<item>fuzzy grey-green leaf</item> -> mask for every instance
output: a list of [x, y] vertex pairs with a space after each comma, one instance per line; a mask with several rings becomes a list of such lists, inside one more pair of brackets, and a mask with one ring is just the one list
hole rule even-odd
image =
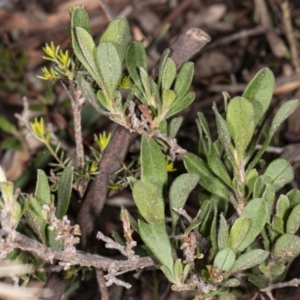
[[274, 186], [276, 192], [286, 184], [292, 181], [294, 177], [294, 171], [292, 167], [287, 160], [280, 158], [278, 158], [270, 163], [267, 168], [264, 174], [271, 177]]
[[138, 226], [141, 237], [144, 242], [154, 255], [157, 260], [170, 271], [174, 279], [172, 250], [169, 238], [166, 232], [164, 222], [160, 223], [148, 224], [138, 219]]
[[143, 135], [141, 145], [141, 179], [146, 182], [150, 182], [157, 186], [162, 193], [163, 188], [167, 181], [167, 173], [166, 162], [163, 154], [160, 148], [157, 144], [153, 139], [147, 140], [149, 139]]
[[173, 231], [179, 218], [179, 214], [173, 209], [178, 209], [183, 208], [190, 193], [195, 187], [197, 184], [199, 180], [199, 176], [195, 174], [183, 174], [181, 175], [175, 179], [170, 188], [169, 196], [170, 200], [170, 209], [172, 221], [172, 225], [173, 229]]
[[155, 223], [159, 222], [163, 224], [164, 220], [164, 204], [161, 190], [158, 189], [158, 187], [149, 181], [137, 181], [133, 187], [133, 197], [136, 204], [139, 212], [148, 223]]
[[269, 251], [267, 251], [260, 249], [254, 249], [247, 252], [238, 257], [234, 264], [232, 268], [232, 272], [240, 271], [248, 269], [262, 263], [269, 255]]
[[300, 226], [300, 204], [297, 204], [292, 210], [290, 214], [286, 223], [286, 232], [289, 233], [293, 234], [296, 233]]
[[173, 83], [176, 76], [176, 65], [173, 59], [171, 58], [167, 58], [167, 59], [162, 75], [162, 89], [166, 89], [166, 90], [170, 89]]
[[220, 250], [229, 246], [229, 231], [228, 227], [227, 222], [223, 214], [224, 213], [221, 213], [220, 218], [218, 236], [218, 247]]
[[38, 200], [41, 205], [45, 204], [49, 204], [48, 205], [52, 203], [51, 198], [50, 188], [49, 186], [48, 179], [44, 171], [42, 170], [36, 170], [38, 171], [37, 182], [34, 197]]
[[223, 249], [219, 251], [216, 255], [214, 259], [213, 265], [214, 269], [218, 269], [223, 272], [225, 272], [230, 271], [232, 267], [234, 264], [236, 257], [235, 253], [230, 249], [228, 248], [223, 248]]
[[118, 17], [118, 18], [111, 22], [101, 37], [100, 42], [100, 43], [104, 42], [108, 42], [112, 43], [116, 46], [120, 59], [121, 62], [123, 62], [126, 52], [130, 38], [130, 30], [128, 22], [126, 18], [122, 17]]
[[58, 219], [62, 219], [66, 214], [68, 209], [71, 197], [73, 180], [73, 166], [69, 166], [64, 169], [64, 170], [61, 175], [61, 177], [58, 184], [57, 197], [57, 206], [56, 215]]
[[226, 186], [216, 177], [213, 174], [208, 167], [205, 161], [199, 157], [191, 153], [187, 153], [184, 157], [184, 163], [185, 167], [188, 171], [190, 173], [198, 174], [200, 179], [199, 180], [200, 185], [201, 185], [207, 190], [212, 193], [224, 198], [224, 197], [227, 198], [228, 192]]
[[260, 233], [262, 230], [267, 220], [268, 214], [268, 208], [266, 203], [263, 199], [259, 198], [258, 199], [254, 199], [250, 201], [244, 209], [240, 217], [243, 218], [249, 218], [251, 221], [251, 226], [246, 236], [239, 246], [237, 250], [238, 251], [242, 251], [248, 247], [255, 239]]
[[191, 62], [185, 62], [180, 69], [175, 83], [174, 90], [176, 94], [177, 98], [176, 100], [179, 100], [183, 98], [187, 92], [190, 87], [193, 78], [194, 72], [194, 64]]
[[250, 229], [252, 221], [248, 218], [238, 218], [234, 223], [230, 231], [229, 240], [229, 246], [232, 250], [236, 251], [238, 250], [241, 243], [243, 242], [247, 235]]
[[244, 97], [251, 101], [253, 105], [255, 114], [254, 115], [254, 122], [256, 126], [258, 124], [269, 107], [272, 98], [275, 82], [274, 76], [271, 70], [267, 68], [264, 68], [255, 75], [255, 76], [247, 86], [243, 94], [243, 98]]
[[290, 262], [300, 254], [300, 239], [298, 236], [288, 233], [281, 235], [276, 241], [273, 251], [272, 251], [274, 259], [279, 262]]
[[101, 42], [96, 49], [95, 56], [96, 64], [103, 82], [103, 90], [105, 90], [112, 102], [112, 100], [115, 89], [116, 90], [122, 74], [122, 65], [117, 49], [113, 43], [107, 42]]
[[237, 153], [239, 159], [242, 159], [243, 155], [249, 144], [253, 136], [254, 131], [255, 127], [254, 118], [254, 110], [253, 106], [250, 101], [245, 98], [241, 97], [236, 97], [231, 99], [228, 105], [227, 111], [226, 118], [227, 125], [231, 136], [234, 142]]

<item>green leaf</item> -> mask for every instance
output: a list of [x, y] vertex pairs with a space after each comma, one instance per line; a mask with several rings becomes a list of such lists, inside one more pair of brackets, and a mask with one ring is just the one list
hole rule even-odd
[[226, 119], [229, 132], [234, 142], [238, 157], [239, 160], [241, 160], [253, 136], [254, 131], [255, 127], [254, 120], [254, 110], [251, 102], [246, 99], [242, 97], [234, 97], [229, 103], [227, 110]]
[[87, 32], [91, 33], [90, 23], [88, 15], [84, 8], [80, 7], [77, 7], [72, 14], [72, 28], [76, 27], [80, 27], [85, 29]]
[[177, 280], [176, 280], [173, 270], [174, 269], [170, 270], [166, 266], [162, 265], [160, 267], [161, 270], [164, 274], [168, 280], [170, 282], [174, 284], [178, 284]]
[[101, 90], [98, 90], [96, 97], [97, 97], [98, 106], [102, 107], [107, 110], [109, 111], [113, 110], [112, 109], [113, 102], [112, 102], [107, 94]]
[[246, 175], [246, 180], [247, 194], [249, 197], [252, 193], [254, 188], [255, 181], [256, 181], [258, 177], [258, 173], [256, 169], [253, 169], [249, 171]]
[[217, 269], [223, 272], [225, 272], [230, 271], [232, 267], [234, 264], [236, 257], [235, 253], [230, 249], [228, 248], [224, 248], [218, 252], [214, 259], [213, 265], [214, 269]]
[[200, 185], [202, 186], [208, 191], [223, 198], [227, 199], [228, 193], [226, 186], [216, 177], [214, 176], [208, 167], [205, 161], [199, 157], [191, 153], [187, 153], [184, 157], [184, 163], [185, 167], [189, 173], [191, 173], [198, 174], [200, 178], [199, 181]]
[[245, 239], [250, 229], [251, 225], [251, 220], [248, 218], [238, 218], [234, 223], [230, 231], [229, 242], [230, 248], [236, 252], [238, 252], [240, 246]]
[[234, 163], [234, 159], [232, 154], [230, 150], [231, 140], [231, 138], [229, 130], [226, 122], [219, 113], [218, 111], [215, 103], [213, 103], [213, 110], [215, 114], [217, 126], [218, 139], [219, 139], [222, 145], [223, 146], [228, 157], [231, 162]]
[[176, 65], [173, 59], [171, 58], [167, 58], [162, 75], [162, 89], [165, 90], [169, 90], [171, 87], [175, 79], [176, 75]]
[[27, 221], [30, 226], [40, 239], [45, 246], [46, 244], [46, 231], [45, 233], [47, 222], [43, 219], [42, 214], [42, 207], [38, 200], [33, 197], [31, 197], [29, 201], [29, 204], [27, 209], [24, 213]]
[[266, 288], [270, 283], [269, 284], [269, 279], [262, 275], [256, 275], [251, 273], [247, 273], [246, 276], [247, 276], [249, 281], [259, 288], [262, 289], [262, 288]]
[[258, 72], [248, 85], [243, 93], [243, 97], [247, 98], [253, 105], [255, 114], [254, 115], [254, 125], [256, 126], [261, 120], [263, 116], [269, 107], [272, 98], [275, 82], [274, 76], [271, 70], [267, 68], [265, 68]]
[[287, 213], [290, 206], [289, 202], [288, 197], [284, 195], [280, 195], [279, 199], [277, 200], [276, 209], [276, 215], [280, 217], [281, 219], [285, 219], [285, 217]]
[[227, 280], [226, 281], [221, 283], [222, 286], [225, 287], [229, 287], [229, 288], [241, 286], [239, 285], [241, 284], [239, 280], [235, 278], [231, 278]]
[[210, 234], [211, 242], [213, 249], [215, 253], [218, 251], [217, 231], [217, 214], [218, 212], [217, 205], [214, 205], [214, 217], [211, 225]]
[[174, 264], [174, 273], [176, 280], [177, 283], [181, 283], [182, 281], [183, 272], [183, 268], [182, 264], [181, 259], [177, 259]]
[[287, 233], [282, 235], [277, 239], [272, 252], [273, 256], [274, 259], [279, 262], [290, 262], [297, 257], [300, 253], [300, 239], [299, 237], [289, 233]]
[[0, 118], [0, 129], [6, 133], [10, 134], [14, 134], [13, 135], [17, 133], [17, 129], [15, 125], [8, 120], [7, 118], [1, 117]]
[[253, 194], [253, 198], [258, 198], [262, 197], [267, 185], [267, 184], [271, 184], [272, 180], [273, 179], [265, 174], [264, 175], [260, 175], [256, 180], [254, 184]]
[[122, 65], [117, 49], [113, 43], [107, 42], [101, 42], [96, 49], [95, 54], [96, 65], [97, 65], [103, 84], [103, 90], [105, 90], [110, 99], [113, 99], [113, 95], [117, 87], [122, 75]]
[[270, 176], [271, 179], [275, 189], [276, 192], [286, 184], [292, 181], [294, 177], [294, 171], [292, 167], [287, 160], [280, 158], [278, 158], [270, 163], [267, 168], [264, 174], [265, 175]]
[[247, 218], [251, 220], [251, 226], [246, 236], [239, 246], [237, 250], [238, 251], [240, 252], [247, 248], [255, 239], [261, 232], [264, 227], [265, 224], [268, 216], [268, 208], [266, 203], [263, 199], [257, 198], [259, 199], [254, 199], [250, 201], [244, 209], [240, 217], [241, 218]]
[[238, 257], [233, 266], [231, 271], [233, 272], [242, 271], [253, 267], [260, 264], [269, 256], [270, 252], [260, 249], [255, 249], [248, 252], [247, 252]]
[[104, 103], [107, 107], [108, 100], [107, 102], [106, 97], [104, 100], [100, 97], [104, 97], [102, 95], [106, 95], [101, 91], [101, 96], [99, 97], [95, 95], [94, 91], [89, 82], [85, 80], [82, 76], [78, 74], [77, 77], [77, 83], [82, 93], [82, 96], [90, 102], [90, 103], [97, 112], [104, 115], [111, 115], [106, 111], [106, 107], [100, 103]]
[[87, 70], [89, 73], [101, 88], [103, 88], [103, 85], [101, 81], [100, 75], [97, 69], [96, 64], [94, 57], [94, 53], [95, 45], [91, 35], [83, 28], [79, 27], [75, 27], [74, 30], [73, 38], [72, 39], [73, 47], [75, 54], [79, 60]]
[[207, 157], [208, 166], [209, 166], [211, 171], [223, 182], [230, 188], [232, 188], [232, 183], [229, 175], [225, 167], [218, 154], [214, 144], [213, 144], [210, 151], [208, 152]]
[[[158, 82], [158, 87], [161, 88], [162, 81], [163, 75], [168, 57], [170, 53], [170, 49], [166, 48], [168, 49], [165, 49], [160, 58], [159, 68], [158, 77], [157, 84]], [[153, 77], [156, 78], [157, 74], [154, 74]]]
[[[201, 225], [199, 231], [202, 235], [206, 237], [206, 236], [210, 235], [210, 231], [213, 217], [212, 218], [213, 207], [214, 209], [213, 203], [209, 200], [211, 199], [206, 199], [201, 205], [200, 213], [198, 219], [199, 220]], [[190, 224], [189, 228], [191, 226]]]
[[167, 114], [168, 110], [171, 108], [174, 101], [176, 97], [176, 94], [171, 90], [163, 90], [162, 93], [162, 115]]
[[165, 118], [168, 118], [173, 115], [181, 111], [186, 108], [194, 101], [195, 97], [195, 92], [188, 92], [181, 99], [177, 100], [177, 96], [176, 98], [167, 114]]
[[218, 235], [218, 248], [221, 249], [225, 248], [229, 246], [229, 231], [228, 227], [227, 222], [223, 214], [224, 213], [221, 213], [220, 218], [219, 228]]
[[100, 42], [100, 43], [105, 42], [109, 42], [114, 44], [117, 49], [120, 59], [121, 62], [123, 62], [126, 52], [130, 38], [130, 28], [127, 19], [123, 17], [118, 17], [118, 18], [111, 22], [106, 30], [101, 37]]
[[164, 222], [164, 202], [162, 196], [161, 190], [158, 189], [158, 187], [149, 181], [137, 181], [133, 187], [133, 197], [136, 204], [139, 212], [145, 220], [149, 223], [155, 223], [159, 222], [163, 224]]
[[191, 62], [185, 62], [180, 69], [178, 73], [174, 88], [174, 90], [176, 94], [176, 100], [181, 101], [181, 99], [185, 96], [191, 85], [194, 73], [194, 64]]
[[66, 214], [68, 209], [71, 197], [73, 180], [73, 166], [69, 166], [64, 169], [64, 170], [61, 175], [61, 177], [58, 184], [57, 197], [57, 206], [56, 215], [58, 219], [62, 219]]
[[165, 228], [164, 223], [156, 223], [149, 225], [138, 219], [138, 226], [140, 235], [142, 239], [146, 245], [154, 255], [157, 260], [170, 271], [171, 274], [173, 274], [173, 263], [172, 250], [168, 235], [167, 234]]
[[126, 56], [126, 63], [129, 74], [134, 83], [142, 94], [142, 98], [140, 99], [142, 103], [146, 104], [146, 100], [145, 96], [143, 92], [143, 88], [142, 83], [140, 77], [140, 73], [139, 69], [142, 68], [147, 72], [147, 64], [146, 53], [144, 48], [141, 42], [136, 41], [132, 43], [131, 43], [128, 49]]
[[172, 224], [173, 232], [179, 218], [179, 214], [173, 209], [178, 209], [183, 208], [190, 193], [195, 187], [197, 184], [199, 180], [199, 176], [195, 174], [182, 174], [174, 180], [170, 188], [169, 196], [170, 200], [170, 209], [172, 221]]
[[296, 233], [300, 226], [300, 204], [299, 204], [294, 207], [289, 216], [286, 225], [286, 232], [289, 233], [293, 234]]
[[253, 169], [258, 162], [269, 145], [271, 141], [273, 136], [278, 129], [281, 124], [293, 113], [298, 106], [300, 101], [296, 100], [290, 100], [286, 102], [278, 109], [278, 110], [273, 120], [266, 139], [261, 148], [256, 155], [249, 165], [247, 169], [247, 171]]
[[52, 203], [51, 198], [50, 188], [49, 186], [48, 179], [44, 171], [42, 170], [38, 170], [37, 182], [34, 197], [38, 200], [41, 205], [46, 204], [50, 205]]
[[175, 138], [184, 119], [182, 116], [178, 116], [180, 117], [176, 117], [171, 120], [168, 127], [168, 136], [172, 138]]
[[266, 201], [268, 207], [269, 215], [269, 219], [271, 215], [272, 215], [274, 203], [276, 194], [275, 191], [273, 184], [267, 184], [264, 192], [262, 196], [263, 200]]
[[153, 139], [148, 140], [148, 138], [143, 134], [141, 144], [141, 177], [142, 181], [146, 182], [150, 182], [157, 186], [160, 192], [162, 193], [164, 185], [167, 183], [167, 177], [168, 177], [167, 173], [166, 162], [163, 154], [160, 148], [157, 144]]
[[289, 192], [288, 192], [286, 196], [289, 198], [290, 206], [290, 208], [292, 208], [299, 204], [300, 204], [300, 191], [297, 189], [293, 189]]

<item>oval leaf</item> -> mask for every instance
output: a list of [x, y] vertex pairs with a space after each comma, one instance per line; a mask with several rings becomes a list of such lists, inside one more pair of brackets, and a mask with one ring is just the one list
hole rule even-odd
[[173, 209], [178, 209], [183, 208], [190, 193], [195, 187], [197, 184], [199, 180], [199, 176], [195, 174], [183, 174], [181, 175], [175, 179], [171, 186], [169, 194], [170, 202], [170, 209], [172, 221], [172, 225], [173, 229], [173, 231], [179, 218], [179, 214]]
[[230, 249], [228, 248], [224, 248], [217, 253], [214, 259], [213, 265], [214, 269], [217, 269], [223, 272], [225, 272], [230, 271], [232, 267], [234, 264], [236, 257], [235, 253]]
[[96, 63], [102, 79], [103, 85], [103, 90], [105, 90], [108, 96], [112, 99], [114, 91], [116, 90], [122, 74], [122, 64], [118, 53], [116, 48], [113, 43], [107, 42], [101, 42], [97, 48], [95, 53], [95, 57]]
[[294, 234], [299, 229], [300, 225], [300, 204], [299, 204], [294, 207], [289, 216], [286, 225], [286, 232], [289, 233]]
[[233, 266], [232, 271], [233, 272], [245, 270], [253, 267], [257, 265], [262, 263], [269, 255], [269, 251], [267, 251], [260, 249], [255, 249], [245, 253], [238, 257]]
[[294, 171], [292, 167], [287, 160], [286, 160], [282, 158], [278, 158], [270, 163], [267, 168], [264, 174], [265, 175], [269, 176], [272, 180], [274, 186], [276, 192], [286, 184], [292, 181], [294, 177]]
[[284, 234], [277, 239], [272, 252], [273, 252], [273, 256], [276, 261], [281, 262], [290, 262], [300, 254], [300, 239], [299, 237], [292, 234], [286, 233], [288, 234]]
[[248, 247], [255, 239], [260, 233], [262, 230], [267, 220], [268, 214], [268, 208], [266, 203], [263, 199], [257, 198], [259, 199], [254, 199], [249, 202], [243, 211], [240, 217], [243, 218], [247, 218], [251, 220], [251, 226], [246, 236], [237, 249], [237, 251], [242, 251]]
[[274, 75], [270, 69], [265, 68], [258, 72], [248, 85], [243, 93], [243, 97], [244, 97], [251, 101], [255, 111], [254, 120], [255, 126], [258, 124], [269, 107], [272, 97], [274, 89], [275, 83]]
[[58, 184], [57, 199], [57, 206], [56, 215], [58, 219], [62, 219], [66, 214], [68, 209], [71, 197], [73, 180], [73, 167], [68, 165], [62, 173]]
[[242, 243], [246, 236], [249, 231], [251, 224], [251, 220], [247, 218], [238, 218], [234, 223], [230, 231], [229, 242], [230, 248], [235, 251], [238, 249], [239, 249], [240, 244]]
[[130, 28], [127, 19], [123, 17], [118, 17], [118, 18], [111, 22], [101, 37], [100, 42], [100, 43], [105, 42], [109, 42], [114, 44], [117, 49], [120, 59], [121, 62], [123, 62], [126, 52], [130, 38]]
[[213, 174], [208, 167], [205, 161], [199, 157], [191, 153], [187, 153], [184, 157], [184, 163], [185, 167], [189, 173], [191, 173], [198, 174], [200, 179], [199, 180], [200, 185], [202, 186], [208, 191], [223, 198], [227, 199], [228, 192], [226, 186], [216, 177]]
[[158, 223], [156, 222], [164, 223], [164, 204], [161, 191], [155, 185], [150, 182], [137, 181], [133, 187], [133, 197], [136, 204], [138, 208], [139, 212], [148, 223]]
[[241, 159], [251, 140], [252, 139], [255, 127], [254, 120], [254, 110], [253, 106], [250, 101], [242, 97], [234, 97], [229, 103], [227, 110], [226, 119], [229, 131], [232, 138], [234, 142], [237, 153], [239, 159]]
[[52, 203], [51, 198], [51, 194], [47, 176], [43, 170], [38, 170], [37, 183], [35, 191], [35, 197], [39, 202], [41, 205], [45, 204], [49, 204], [48, 205]]
[[172, 248], [167, 234], [165, 228], [164, 223], [157, 223], [149, 225], [145, 223], [138, 219], [138, 226], [140, 235], [142, 239], [146, 245], [151, 251], [159, 262], [168, 269], [173, 276], [174, 279], [173, 265]]

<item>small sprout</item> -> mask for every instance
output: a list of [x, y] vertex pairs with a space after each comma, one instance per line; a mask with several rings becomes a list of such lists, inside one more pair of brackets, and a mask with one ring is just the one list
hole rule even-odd
[[36, 134], [38, 138], [44, 138], [45, 132], [44, 119], [42, 118], [41, 117], [39, 121], [36, 117], [35, 120], [35, 121], [30, 123], [32, 129]]
[[98, 168], [97, 162], [95, 161], [94, 160], [90, 166], [89, 171], [91, 173], [97, 172]]
[[42, 68], [43, 74], [43, 76], [36, 76], [39, 78], [43, 80], [53, 80], [53, 81], [58, 79], [60, 78], [56, 72], [55, 72], [53, 68], [50, 68], [49, 70], [45, 67]]
[[166, 163], [167, 172], [174, 172], [178, 169], [174, 168], [174, 163], [173, 161], [169, 161], [167, 158]]
[[125, 76], [123, 77], [122, 78], [120, 84], [120, 88], [123, 89], [130, 89], [131, 87], [130, 80], [130, 76]]
[[111, 180], [108, 186], [109, 189], [117, 191], [120, 191], [121, 187], [120, 185], [112, 181]]
[[55, 61], [58, 55], [59, 47], [60, 46], [56, 47], [55, 46], [53, 42], [51, 42], [49, 46], [46, 42], [46, 46], [42, 48], [46, 55], [48, 55], [48, 57], [44, 57], [42, 58], [47, 59], [50, 60], [48, 59]]
[[111, 137], [111, 133], [110, 132], [107, 136], [105, 130], [102, 134], [99, 134], [99, 136], [94, 135], [94, 139], [96, 143], [102, 152], [106, 149], [107, 146], [110, 141]]

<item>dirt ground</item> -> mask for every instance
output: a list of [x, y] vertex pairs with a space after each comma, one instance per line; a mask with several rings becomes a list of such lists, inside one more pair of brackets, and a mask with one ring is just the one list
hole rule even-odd
[[[41, 73], [41, 67], [48, 64], [43, 58], [42, 46], [52, 41], [63, 49], [67, 49], [70, 41], [69, 26], [69, 7], [84, 5], [89, 14], [95, 40], [99, 38], [111, 18], [121, 15], [129, 19], [133, 39], [142, 41], [149, 50], [149, 66], [154, 65], [162, 52], [179, 33], [190, 27], [199, 27], [204, 30], [211, 36], [212, 40], [193, 60], [195, 64], [195, 76], [192, 87], [197, 95], [193, 105], [184, 111], [185, 120], [178, 136], [179, 144], [190, 151], [196, 152], [198, 135], [195, 119], [200, 110], [207, 116], [213, 132], [214, 124], [212, 105], [214, 101], [222, 112], [223, 100], [222, 92], [227, 91], [231, 96], [240, 95], [248, 82], [259, 69], [267, 66], [275, 73], [276, 85], [270, 116], [286, 100], [300, 98], [300, 0], [290, 0], [287, 8], [285, 0], [125, 0], [67, 0], [63, 1], [55, 0], [0, 0], [0, 115], [17, 124], [14, 114], [23, 111], [23, 96], [28, 99], [32, 111], [38, 115], [42, 114], [54, 127], [67, 133], [64, 141], [70, 150], [70, 156], [74, 150], [74, 142], [71, 137], [70, 109], [61, 105], [67, 97], [59, 82], [53, 85], [37, 78]], [[32, 141], [29, 146], [32, 151], [26, 154], [4, 129], [0, 122], [0, 164], [5, 169], [9, 180], [15, 181], [18, 187], [30, 192], [36, 168], [45, 168], [50, 160], [39, 149], [39, 145]], [[111, 299], [160, 299], [191, 299], [190, 295], [169, 293], [170, 286], [159, 278], [153, 278], [158, 275], [151, 269], [140, 276], [141, 280], [134, 279], [131, 274], [126, 274], [126, 280], [133, 284], [133, 289], [126, 291], [119, 287], [111, 287]], [[285, 157], [295, 166], [296, 174], [293, 187], [299, 188], [300, 180], [298, 169], [300, 161], [300, 108], [288, 120], [274, 140], [268, 154], [272, 159], [279, 156]], [[93, 113], [84, 116], [84, 144], [87, 150], [95, 134], [111, 128], [110, 121]], [[100, 299], [95, 279], [90, 279], [71, 290], [67, 299]], [[126, 197], [120, 203], [107, 205], [103, 213], [102, 225], [106, 232], [119, 229], [119, 206], [127, 204]], [[300, 288], [286, 288], [274, 292], [275, 299], [300, 299]], [[291, 267], [288, 278], [300, 277], [299, 259]], [[197, 199], [189, 202], [187, 210], [192, 214], [198, 209]], [[255, 295], [247, 295], [242, 299], [251, 299]], [[159, 288], [153, 287], [153, 282], [159, 282]]]

